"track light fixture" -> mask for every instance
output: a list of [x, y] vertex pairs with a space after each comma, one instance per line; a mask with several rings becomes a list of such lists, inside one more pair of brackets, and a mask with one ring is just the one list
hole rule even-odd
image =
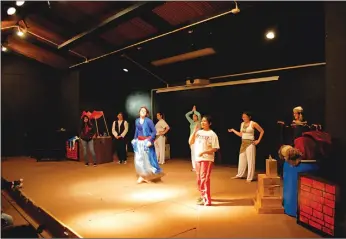
[[18, 36], [23, 37], [24, 36], [24, 32], [20, 29], [18, 29], [17, 34]]
[[16, 5], [18, 6], [22, 6], [25, 2], [26, 1], [16, 1]]
[[240, 11], [240, 9], [239, 9], [236, 1], [234, 1], [235, 3], [235, 8], [230, 11], [234, 14], [238, 14]]
[[10, 7], [9, 9], [8, 7], [7, 14], [10, 15], [14, 15], [16, 12], [16, 8], [12, 7]]

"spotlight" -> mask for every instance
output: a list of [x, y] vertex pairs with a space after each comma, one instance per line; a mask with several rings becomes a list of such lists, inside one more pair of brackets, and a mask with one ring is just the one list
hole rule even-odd
[[128, 72], [128, 69], [124, 68], [123, 70], [124, 72]]
[[24, 33], [20, 30], [18, 30], [17, 33], [18, 36], [23, 37], [24, 35]]
[[275, 37], [275, 35], [273, 31], [269, 31], [268, 33], [267, 31], [266, 38], [269, 39], [274, 39]]
[[22, 6], [25, 2], [26, 1], [16, 1], [16, 5], [18, 6]]
[[1, 46], [3, 47], [1, 48], [3, 52], [6, 52], [8, 50], [5, 46]]
[[8, 7], [7, 13], [8, 15], [12, 15], [16, 13], [16, 9], [14, 7], [10, 7], [9, 9]]
[[240, 12], [240, 9], [239, 9], [236, 1], [234, 1], [235, 3], [235, 8], [230, 11], [234, 14], [236, 14]]

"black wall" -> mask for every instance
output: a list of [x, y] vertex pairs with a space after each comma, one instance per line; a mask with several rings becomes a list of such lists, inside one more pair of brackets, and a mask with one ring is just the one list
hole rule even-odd
[[[126, 120], [129, 122], [129, 131], [128, 135], [131, 139], [134, 134], [134, 118], [128, 115], [126, 111], [126, 99], [131, 93], [138, 92], [150, 95], [150, 89], [160, 87], [164, 85], [157, 79], [131, 62], [123, 58], [115, 57], [110, 57], [94, 62], [93, 64], [85, 65], [80, 71], [80, 93], [79, 118], [82, 111], [93, 111], [95, 110], [104, 112], [109, 132], [111, 135], [111, 126], [116, 117], [119, 112], [123, 112]], [[101, 133], [106, 132], [103, 119], [100, 119], [98, 125]], [[129, 72], [124, 72], [123, 68], [129, 69]]]
[[61, 126], [67, 129], [75, 135], [78, 133], [79, 125], [80, 111], [79, 107], [80, 99], [79, 101], [80, 95], [80, 76], [79, 71], [72, 71], [70, 72], [66, 72], [62, 75], [61, 80], [61, 102], [60, 106], [61, 118]]
[[24, 150], [26, 137], [27, 134], [37, 131], [42, 131], [48, 129], [58, 129], [60, 121], [60, 81], [61, 73], [53, 68], [14, 54], [10, 54], [2, 53], [1, 66], [1, 117], [2, 155], [22, 155]]
[[[280, 75], [279, 81], [202, 89], [176, 92], [161, 93], [155, 94], [155, 112], [161, 111], [166, 115], [166, 120], [170, 126], [171, 130], [168, 137], [171, 144], [171, 153], [173, 157], [189, 157], [190, 151], [187, 143], [189, 134], [189, 125], [185, 117], [185, 113], [191, 110], [193, 105], [197, 105], [197, 110], [202, 114], [210, 114], [213, 118], [213, 128], [219, 137], [221, 152], [222, 163], [231, 164], [237, 164], [238, 160], [240, 141], [239, 137], [227, 132], [227, 128], [234, 128], [239, 130], [241, 119], [241, 115], [243, 111], [251, 111], [253, 114], [253, 119], [261, 125], [265, 130], [265, 134], [263, 139], [257, 150], [257, 166], [263, 168], [265, 160], [269, 154], [276, 155], [279, 136], [276, 122], [281, 119], [291, 123], [292, 117], [292, 109], [296, 106], [301, 105], [304, 109], [306, 118], [309, 123], [324, 123], [324, 107], [325, 95], [324, 91], [325, 83], [325, 66], [300, 69], [296, 70], [284, 71], [271, 73], [267, 76]], [[245, 79], [262, 77], [266, 75], [257, 75], [248, 77]]]

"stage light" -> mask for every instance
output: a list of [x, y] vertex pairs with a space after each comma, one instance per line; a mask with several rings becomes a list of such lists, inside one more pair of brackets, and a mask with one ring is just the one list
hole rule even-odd
[[269, 39], [274, 39], [275, 37], [275, 33], [272, 31], [270, 31], [266, 33], [266, 38]]
[[14, 7], [10, 7], [9, 9], [8, 7], [7, 13], [8, 15], [12, 15], [16, 13], [16, 9]]
[[26, 1], [16, 1], [16, 5], [18, 6], [22, 6], [25, 2]]
[[150, 105], [151, 105], [150, 97], [149, 94], [141, 92], [136, 92], [128, 96], [127, 100], [126, 98], [126, 103], [125, 105], [127, 114], [131, 117], [135, 118], [139, 117], [139, 111], [140, 107], [145, 106], [151, 111]]
[[123, 70], [124, 72], [128, 72], [128, 69], [124, 68]]
[[8, 50], [5, 46], [2, 46], [2, 51], [5, 52]]

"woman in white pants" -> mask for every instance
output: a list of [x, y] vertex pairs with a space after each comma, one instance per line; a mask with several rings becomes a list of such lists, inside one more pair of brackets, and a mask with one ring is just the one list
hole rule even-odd
[[157, 132], [155, 141], [154, 143], [156, 155], [158, 160], [159, 164], [164, 164], [165, 162], [165, 146], [166, 138], [165, 134], [169, 131], [170, 128], [166, 122], [163, 118], [163, 115], [160, 111], [159, 113], [158, 111], [157, 116], [158, 121], [155, 126]]
[[[186, 118], [190, 124], [190, 134], [189, 141], [196, 127], [197, 124], [198, 128], [202, 128], [200, 126], [201, 114], [196, 110], [196, 106], [193, 106], [192, 110], [189, 112], [187, 112], [185, 116]], [[191, 146], [190, 144], [191, 153], [192, 171], [194, 172], [196, 167], [195, 156], [194, 148], [194, 144], [192, 144]], [[192, 118], [191, 120], [191, 115], [193, 115]]]
[[[241, 123], [240, 132], [233, 129], [230, 129], [227, 131], [235, 133], [238, 136], [242, 138], [242, 144], [241, 144], [239, 157], [238, 174], [233, 179], [239, 179], [244, 177], [247, 168], [248, 166], [247, 182], [251, 182], [254, 178], [256, 153], [256, 147], [260, 142], [264, 134], [264, 131], [259, 124], [251, 120], [251, 114], [245, 111], [242, 115], [243, 122]], [[260, 135], [256, 141], [254, 135], [255, 129], [259, 131]]]

